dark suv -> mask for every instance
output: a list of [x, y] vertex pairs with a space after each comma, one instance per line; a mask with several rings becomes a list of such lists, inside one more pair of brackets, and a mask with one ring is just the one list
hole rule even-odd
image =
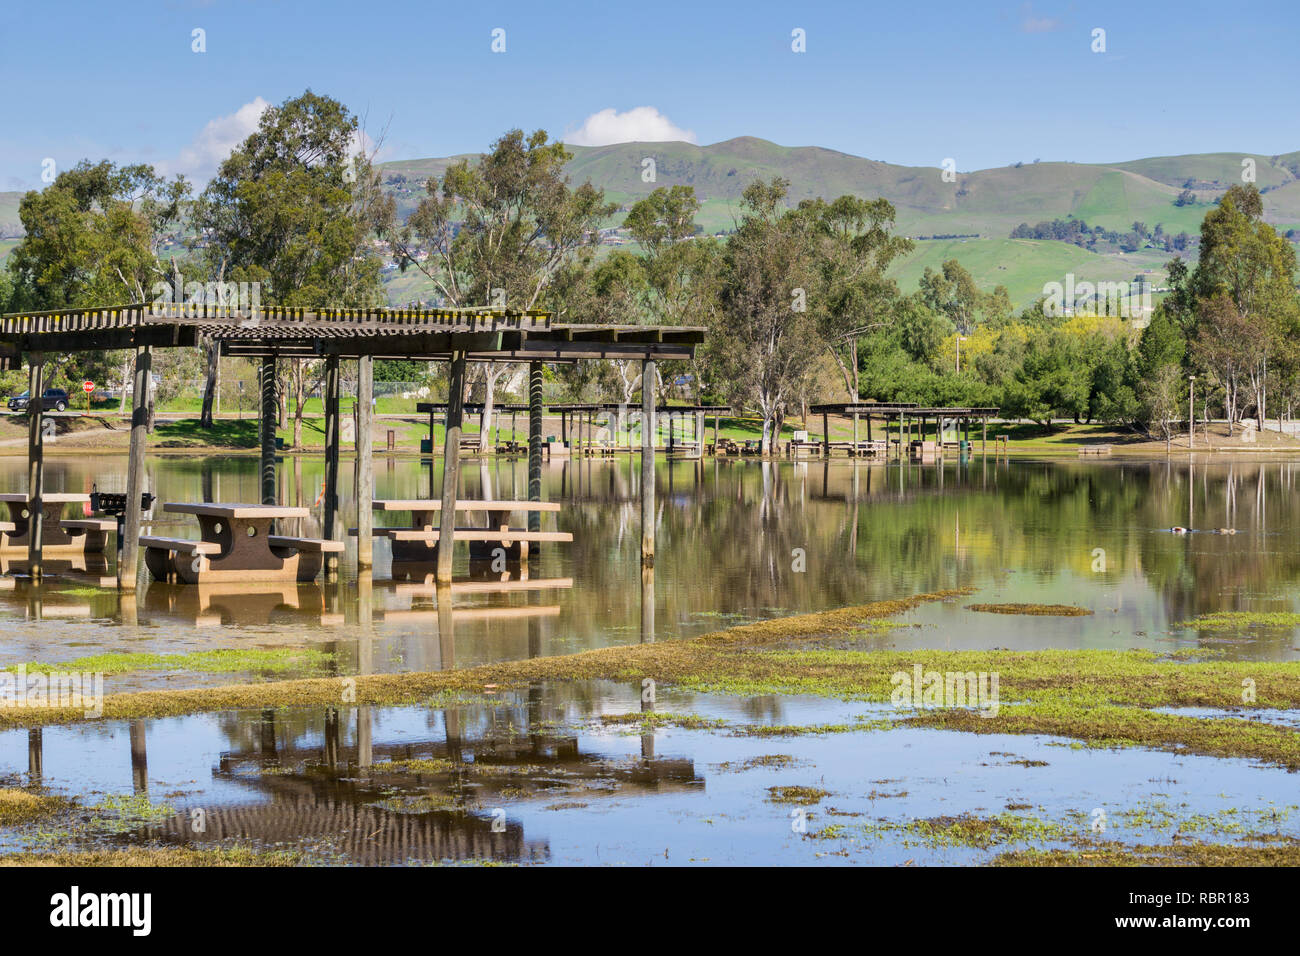
[[[67, 409], [69, 401], [69, 394], [63, 389], [50, 388], [44, 391], [42, 398], [42, 410], [53, 410], [61, 412]], [[8, 406], [11, 411], [22, 411], [27, 409], [29, 402], [28, 392], [24, 392], [9, 399]]]

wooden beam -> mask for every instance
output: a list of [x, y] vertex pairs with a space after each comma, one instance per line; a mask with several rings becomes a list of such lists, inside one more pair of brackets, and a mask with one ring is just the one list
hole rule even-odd
[[[326, 360], [324, 405], [325, 427], [325, 450], [326, 468], [323, 507], [322, 533], [325, 538], [337, 540], [339, 535], [338, 504], [338, 480], [341, 437], [339, 406], [340, 379], [339, 372], [339, 357], [330, 355]], [[325, 555], [325, 571], [327, 579], [338, 574], [338, 553], [332, 552]]]
[[359, 411], [355, 444], [357, 473], [355, 481], [357, 505], [357, 554], [358, 568], [370, 568], [373, 564], [373, 515], [372, 508], [374, 476], [372, 455], [373, 433], [373, 357], [363, 355], [358, 361], [358, 393], [357, 398]]
[[655, 364], [654, 360], [643, 361], [642, 381], [642, 412], [641, 435], [642, 439], [641, 484], [641, 518], [642, 528], [641, 559], [643, 568], [653, 568], [655, 555], [655, 443], [656, 439]]
[[29, 356], [28, 423], [28, 519], [28, 573], [35, 582], [42, 578], [43, 519], [43, 435], [42, 430], [43, 410], [43, 353], [35, 352]]
[[277, 496], [275, 467], [276, 437], [278, 410], [276, 390], [276, 362], [274, 358], [263, 358], [260, 365], [259, 380], [260, 411], [259, 432], [260, 460], [259, 464], [260, 486], [260, 502], [265, 505], [277, 505]]
[[[543, 403], [543, 363], [536, 361], [529, 364], [529, 444], [528, 467], [528, 501], [541, 501], [542, 440], [543, 423], [542, 419]], [[528, 512], [528, 527], [530, 531], [540, 531], [541, 512]]]
[[455, 523], [455, 505], [459, 473], [459, 449], [462, 426], [464, 389], [466, 370], [466, 354], [460, 351], [452, 358], [449, 380], [449, 396], [446, 433], [444, 443], [444, 466], [441, 498], [442, 502], [436, 571], [436, 582], [449, 584], [452, 578], [453, 542]]
[[120, 590], [135, 591], [138, 578], [139, 540], [141, 525], [141, 500], [146, 479], [145, 468], [149, 396], [151, 377], [152, 347], [145, 346], [136, 350], [134, 369], [130, 443], [126, 487], [126, 508], [123, 523], [123, 539], [120, 543], [121, 553], [118, 568], [118, 582]]

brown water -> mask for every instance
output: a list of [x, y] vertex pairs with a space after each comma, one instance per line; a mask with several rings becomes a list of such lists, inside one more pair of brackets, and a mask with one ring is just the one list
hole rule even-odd
[[[1242, 659], [1300, 658], [1294, 628], [1203, 631], [1176, 626], [1208, 611], [1295, 611], [1300, 505], [1295, 494], [1297, 466], [1290, 461], [998, 461], [978, 458], [930, 465], [721, 461], [660, 463], [657, 473], [658, 519], [651, 636], [659, 641], [694, 635], [734, 623], [964, 586], [977, 589], [968, 601], [925, 605], [904, 618], [918, 627], [891, 630], [868, 640], [867, 646], [962, 648], [1171, 648], [1209, 644]], [[151, 584], [132, 606], [100, 582], [105, 570], [58, 569], [38, 588], [13, 573], [0, 579], [0, 663], [62, 661], [105, 650], [156, 651], [311, 644], [336, 653], [342, 672], [430, 669], [572, 651], [643, 640], [638, 464], [626, 460], [546, 463], [543, 496], [564, 506], [542, 526], [573, 532], [573, 544], [546, 545], [527, 565], [530, 579], [572, 578], [572, 587], [510, 593], [457, 594], [454, 640], [440, 639], [433, 587], [393, 579], [388, 541], [376, 540], [374, 572], [358, 577], [351, 538], [338, 583], [205, 588]], [[254, 501], [257, 496], [257, 461], [247, 457], [158, 457], [149, 460], [149, 484], [162, 501]], [[50, 491], [121, 490], [122, 458], [50, 458], [45, 483]], [[526, 462], [502, 458], [463, 466], [461, 496], [526, 497]], [[425, 460], [382, 457], [375, 462], [376, 497], [427, 497], [442, 481]], [[323, 461], [288, 457], [280, 464], [281, 501], [314, 508], [301, 531], [318, 534]], [[1069, 603], [1095, 611], [1088, 617], [1019, 617], [968, 612], [973, 603]], [[158, 534], [198, 536], [192, 519], [156, 510]], [[19, 491], [26, 484], [22, 460], [0, 461], [0, 488]], [[341, 483], [345, 524], [355, 525], [352, 467], [345, 467]], [[109, 690], [130, 689], [163, 679], [149, 675], [109, 676]], [[374, 642], [358, 647], [357, 622], [373, 624]], [[179, 683], [206, 683], [235, 677], [186, 674]], [[461, 553], [456, 576], [469, 576], [467, 557]], [[1195, 529], [1182, 537], [1169, 532], [1175, 524]]]

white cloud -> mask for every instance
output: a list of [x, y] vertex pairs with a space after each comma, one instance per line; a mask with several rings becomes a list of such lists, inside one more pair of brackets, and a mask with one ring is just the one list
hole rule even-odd
[[210, 120], [190, 144], [183, 148], [175, 160], [158, 164], [160, 172], [165, 174], [184, 173], [191, 181], [201, 185], [213, 176], [221, 162], [256, 129], [262, 114], [271, 105], [259, 95], [252, 101], [243, 105], [233, 113]]
[[1058, 18], [1047, 16], [1036, 16], [1031, 2], [1025, 2], [1021, 8], [1021, 28], [1022, 32], [1033, 34], [1052, 32], [1059, 30], [1063, 27], [1062, 21]]
[[568, 144], [582, 146], [601, 146], [629, 142], [653, 142], [674, 141], [697, 142], [693, 131], [680, 129], [654, 107], [642, 106], [633, 108], [621, 113], [612, 108], [601, 110], [589, 116], [576, 131], [566, 134], [563, 139]]

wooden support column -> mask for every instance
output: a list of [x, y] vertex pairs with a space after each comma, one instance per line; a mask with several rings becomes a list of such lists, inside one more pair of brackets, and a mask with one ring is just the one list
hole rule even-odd
[[[853, 455], [857, 454], [857, 448], [859, 433], [859, 414], [855, 407], [852, 413], [852, 429]], [[867, 417], [868, 436], [870, 437], [870, 416]]]
[[132, 591], [136, 590], [141, 522], [141, 501], [145, 483], [145, 455], [147, 439], [148, 412], [151, 377], [152, 347], [146, 346], [136, 349], [134, 367], [130, 441], [126, 489], [126, 500], [118, 575], [118, 587], [123, 590]]
[[697, 459], [703, 459], [704, 455], [705, 435], [705, 413], [697, 409], [695, 420], [695, 432], [694, 437], [697, 444]]
[[275, 378], [276, 362], [273, 357], [264, 357], [261, 361], [259, 380], [260, 408], [259, 437], [260, 441], [260, 500], [263, 505], [277, 505], [277, 497], [275, 475], [276, 427], [278, 415]]
[[[326, 472], [323, 505], [323, 536], [328, 539], [338, 539], [338, 482], [341, 435], [339, 404], [340, 378], [339, 373], [339, 356], [329, 354], [326, 358], [325, 389], [324, 399]], [[325, 554], [325, 571], [327, 578], [337, 574], [339, 558], [337, 552]]]
[[653, 567], [655, 554], [655, 451], [656, 429], [655, 398], [655, 360], [646, 358], [643, 362], [642, 383], [642, 446], [641, 477], [641, 514], [642, 532], [641, 555], [643, 568]]
[[827, 412], [822, 412], [823, 422], [823, 455], [824, 459], [829, 459], [830, 455], [829, 417]]
[[31, 353], [29, 357], [28, 422], [28, 471], [27, 502], [28, 518], [28, 573], [35, 582], [42, 578], [43, 518], [43, 435], [42, 431], [43, 411], [43, 353]]
[[459, 451], [463, 413], [464, 386], [466, 373], [466, 353], [462, 351], [453, 352], [450, 373], [450, 385], [446, 433], [444, 445], [444, 466], [441, 499], [440, 529], [436, 569], [436, 581], [446, 584], [451, 582], [454, 551], [454, 535], [459, 468]]
[[372, 508], [374, 483], [372, 454], [373, 436], [373, 356], [364, 355], [358, 359], [358, 422], [355, 446], [356, 450], [357, 552], [358, 568], [370, 568], [373, 564], [373, 513]]
[[[529, 442], [528, 465], [528, 501], [541, 501], [541, 480], [543, 441], [543, 363], [534, 361], [529, 364]], [[530, 512], [528, 519], [529, 531], [540, 531], [541, 512]]]

